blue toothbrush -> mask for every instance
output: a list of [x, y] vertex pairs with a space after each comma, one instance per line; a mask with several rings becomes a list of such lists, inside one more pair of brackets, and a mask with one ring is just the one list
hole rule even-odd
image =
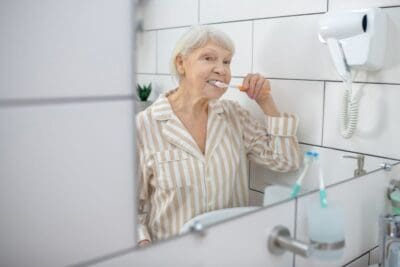
[[295, 183], [292, 188], [291, 197], [292, 198], [298, 197], [297, 196], [301, 188], [302, 182], [308, 170], [310, 165], [314, 159], [314, 156], [316, 152], [311, 151], [307, 151], [304, 155], [304, 168], [299, 177]]

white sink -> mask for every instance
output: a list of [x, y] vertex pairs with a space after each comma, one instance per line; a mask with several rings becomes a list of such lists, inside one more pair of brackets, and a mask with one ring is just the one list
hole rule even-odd
[[190, 228], [196, 223], [201, 223], [202, 226], [205, 227], [220, 221], [235, 217], [241, 214], [252, 211], [256, 209], [259, 209], [261, 207], [238, 207], [234, 208], [222, 209], [209, 212], [199, 215], [186, 222], [181, 228], [180, 233], [182, 234], [190, 231]]

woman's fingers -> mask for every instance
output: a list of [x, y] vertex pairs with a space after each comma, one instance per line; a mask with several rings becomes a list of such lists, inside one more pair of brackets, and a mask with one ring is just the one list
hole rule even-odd
[[255, 94], [253, 98], [254, 99], [256, 100], [260, 95], [262, 93], [263, 87], [265, 83], [267, 80], [263, 77], [261, 75], [260, 79], [258, 79], [256, 86], [256, 90]]
[[247, 91], [249, 89], [250, 85], [250, 80], [252, 76], [252, 74], [247, 74], [247, 75], [244, 80], [242, 85], [244, 89], [244, 91]]
[[250, 79], [250, 86], [248, 92], [249, 97], [253, 100], [256, 93], [257, 87], [257, 83], [260, 78], [260, 75], [258, 74], [254, 74]]
[[256, 74], [248, 74], [245, 78], [242, 85], [243, 89], [251, 99], [257, 100], [257, 99], [265, 97], [270, 93], [270, 84], [268, 80], [259, 74], [258, 73]]

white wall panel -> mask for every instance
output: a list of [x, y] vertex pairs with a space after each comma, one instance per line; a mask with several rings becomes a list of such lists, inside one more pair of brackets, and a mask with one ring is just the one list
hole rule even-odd
[[157, 73], [171, 74], [170, 67], [170, 62], [173, 51], [178, 40], [187, 30], [187, 28], [178, 28], [176, 29], [161, 30], [157, 31]]
[[130, 75], [132, 68], [132, 40], [131, 21], [132, 6], [129, 0], [114, 1], [100, 0], [43, 1], [3, 0], [0, 3], [0, 31], [1, 35], [0, 50], [0, 99], [12, 99], [111, 95], [132, 94]]
[[329, 0], [329, 10], [341, 10], [359, 8], [377, 7], [394, 6], [398, 6], [400, 5], [400, 1], [398, 0]]
[[300, 0], [296, 1], [290, 0], [273, 1], [253, 0], [249, 1], [233, 0], [200, 0], [200, 23], [211, 23], [229, 21], [250, 19], [271, 17], [280, 16], [301, 14], [325, 12], [327, 8], [327, 0]]
[[134, 246], [135, 233], [133, 228], [134, 198], [133, 141], [133, 108], [129, 100], [104, 103], [80, 103], [74, 104], [16, 107], [0, 107], [0, 189], [0, 211], [1, 215], [0, 230], [0, 261], [2, 266], [63, 266]]
[[[357, 160], [343, 158], [344, 155], [356, 156], [357, 154], [319, 147], [315, 147], [307, 145], [300, 145], [301, 153], [303, 154], [307, 151], [317, 151], [320, 155], [320, 163], [322, 167], [324, 177], [325, 185], [329, 185], [347, 180], [348, 179], [354, 177], [354, 172], [357, 168]], [[291, 187], [300, 175], [301, 171], [304, 166], [303, 163], [299, 170], [293, 172], [287, 173], [274, 172], [263, 166], [251, 162], [250, 169], [250, 188], [263, 192], [266, 186], [277, 184]], [[319, 188], [318, 174], [317, 169], [311, 167], [307, 172], [302, 184], [302, 191], [307, 191]], [[394, 163], [397, 161], [394, 161], [383, 159], [377, 157], [365, 156], [363, 169], [367, 172], [370, 172], [379, 168], [381, 163], [385, 162]]]
[[279, 78], [290, 78], [326, 80], [327, 79], [339, 79], [331, 61], [327, 47], [318, 40], [318, 21], [321, 15], [307, 15], [305, 16], [286, 17], [254, 21], [254, 50], [253, 57], [254, 71], [262, 73], [268, 77]]
[[138, 73], [149, 73], [153, 74], [156, 73], [157, 67], [157, 56], [156, 39], [157, 41], [156, 31], [150, 31], [146, 32], [141, 32], [135, 36], [137, 37], [136, 41], [136, 48], [137, 46], [136, 55], [136, 69]]
[[400, 109], [398, 102], [400, 98], [400, 85], [366, 84], [353, 84], [354, 89], [361, 88], [362, 94], [359, 110], [359, 118], [357, 128], [352, 138], [346, 139], [341, 136], [339, 127], [340, 125], [339, 115], [341, 111], [341, 102], [344, 91], [344, 87], [342, 83], [327, 83], [325, 107], [324, 134], [324, 140], [323, 142], [325, 146], [334, 147], [352, 151], [357, 151], [363, 153], [400, 159], [400, 141], [398, 137], [400, 134], [400, 126], [398, 116]]
[[173, 27], [190, 26], [198, 23], [198, 0], [167, 0], [169, 1], [161, 0], [147, 0], [143, 2], [143, 9], [144, 13], [142, 17], [143, 17], [143, 24], [145, 30], [166, 28]]

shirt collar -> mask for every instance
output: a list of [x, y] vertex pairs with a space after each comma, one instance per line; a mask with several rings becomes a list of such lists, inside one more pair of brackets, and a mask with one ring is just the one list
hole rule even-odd
[[[165, 93], [162, 93], [157, 99], [151, 107], [152, 114], [154, 119], [157, 120], [167, 120], [171, 119], [174, 115], [174, 113], [168, 99], [167, 100], [167, 96], [177, 90], [178, 89], [174, 89]], [[221, 101], [217, 100], [213, 100], [209, 102], [209, 111], [211, 111], [217, 113], [222, 113], [224, 110], [222, 106]]]

